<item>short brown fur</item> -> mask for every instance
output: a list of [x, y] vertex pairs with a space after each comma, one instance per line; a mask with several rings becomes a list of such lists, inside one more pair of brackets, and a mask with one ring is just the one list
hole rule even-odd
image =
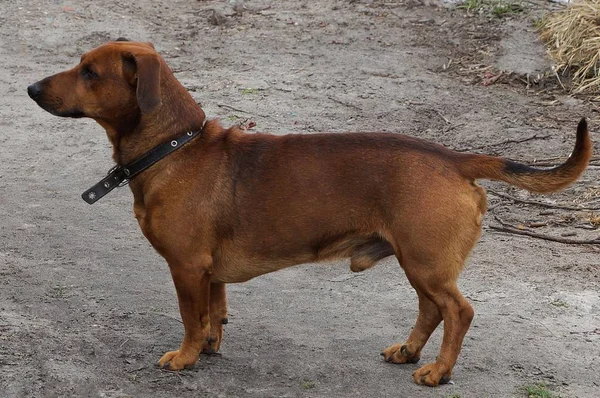
[[432, 386], [448, 381], [474, 314], [472, 307], [460, 293], [455, 283], [466, 259], [481, 234], [481, 221], [486, 209], [486, 192], [474, 182], [478, 178], [498, 179], [536, 192], [550, 192], [566, 187], [579, 177], [589, 161], [592, 148], [585, 121], [580, 122], [575, 151], [565, 164], [550, 170], [538, 170], [494, 157], [453, 152], [438, 145], [399, 134], [363, 133], [289, 135], [248, 134], [235, 127], [225, 129], [216, 121], [205, 122], [204, 113], [149, 43], [110, 42], [85, 54], [77, 67], [47, 78], [29, 87], [29, 93], [42, 108], [58, 116], [91, 117], [104, 127], [114, 148], [114, 160], [121, 165], [133, 161], [155, 146], [191, 130], [203, 130], [200, 136], [134, 178], [130, 184], [134, 197], [134, 211], [144, 235], [168, 263], [175, 285], [185, 332], [180, 349], [166, 353], [159, 362], [162, 367], [177, 370], [194, 365], [201, 352], [212, 353], [218, 351], [227, 314], [225, 283], [240, 282], [296, 264], [350, 257], [352, 271], [358, 272], [372, 267], [379, 259], [395, 254], [419, 298], [419, 314], [415, 326], [405, 343], [389, 346], [383, 353], [386, 361], [396, 363], [417, 363], [424, 344], [443, 319], [445, 325], [442, 346], [436, 361], [419, 368], [413, 375], [415, 382]]

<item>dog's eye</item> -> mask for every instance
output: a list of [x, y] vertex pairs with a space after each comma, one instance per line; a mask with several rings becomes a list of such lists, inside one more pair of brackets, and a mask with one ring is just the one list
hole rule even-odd
[[86, 66], [81, 69], [81, 74], [84, 80], [92, 80], [98, 78], [98, 75], [88, 67]]

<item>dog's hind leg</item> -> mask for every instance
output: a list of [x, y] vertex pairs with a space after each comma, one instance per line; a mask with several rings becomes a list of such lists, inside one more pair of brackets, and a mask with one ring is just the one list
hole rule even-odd
[[202, 353], [207, 354], [216, 354], [219, 350], [222, 339], [223, 331], [223, 325], [228, 322], [227, 314], [226, 293], [226, 288], [224, 283], [210, 283], [210, 333], [202, 349]]
[[428, 364], [418, 369], [413, 375], [415, 383], [433, 386], [448, 382], [462, 346], [463, 339], [469, 328], [474, 315], [473, 308], [460, 293], [456, 282], [467, 258], [481, 233], [482, 198], [476, 186], [471, 196], [454, 195], [452, 201], [443, 202], [428, 212], [421, 212], [421, 220], [411, 220], [410, 225], [418, 225], [408, 234], [404, 233], [394, 241], [398, 259], [409, 281], [416, 291], [419, 299], [419, 313], [416, 324], [405, 343], [393, 345], [382, 352], [387, 362], [398, 363], [414, 363], [420, 359], [422, 349], [433, 332], [443, 320], [444, 331], [441, 349], [434, 363]]
[[405, 343], [401, 344], [397, 343], [385, 349], [382, 353], [386, 361], [398, 364], [407, 363], [415, 363], [419, 361], [422, 348], [425, 346], [430, 336], [442, 320], [442, 317], [436, 305], [415, 287], [417, 291], [419, 302], [419, 312], [416, 324]]
[[[444, 331], [441, 349], [434, 363], [428, 364], [418, 369], [413, 375], [415, 383], [433, 386], [448, 382], [452, 375], [452, 371], [461, 350], [463, 339], [469, 328], [474, 315], [473, 308], [459, 292], [456, 281], [467, 257], [479, 236], [480, 230], [479, 224], [466, 218], [453, 224], [444, 224], [444, 228], [435, 231], [424, 230], [428, 235], [437, 231], [436, 244], [423, 244], [423, 240], [415, 240], [402, 252], [401, 265], [407, 277], [419, 296], [419, 314], [416, 326], [406, 343], [394, 352], [388, 351], [386, 358], [391, 358], [391, 362], [414, 361], [420, 356], [420, 351], [441, 320], [444, 322]], [[452, 233], [461, 230], [460, 234]]]
[[441, 280], [441, 278], [434, 282], [426, 281], [421, 288], [424, 295], [436, 305], [444, 322], [444, 334], [441, 349], [435, 362], [423, 366], [413, 373], [413, 377], [416, 383], [434, 386], [448, 382], [452, 375], [452, 371], [461, 350], [463, 339], [469, 328], [474, 315], [473, 308], [460, 293], [454, 281]]

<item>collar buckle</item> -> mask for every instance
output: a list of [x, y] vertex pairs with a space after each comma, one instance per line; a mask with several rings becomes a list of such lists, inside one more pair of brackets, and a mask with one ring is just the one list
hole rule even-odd
[[155, 147], [136, 160], [124, 166], [116, 165], [110, 169], [106, 177], [82, 194], [82, 199], [89, 204], [93, 204], [115, 188], [128, 185], [131, 179], [166, 156], [182, 147], [189, 141], [196, 136], [200, 134], [202, 130], [190, 131], [172, 140], [159, 145]]

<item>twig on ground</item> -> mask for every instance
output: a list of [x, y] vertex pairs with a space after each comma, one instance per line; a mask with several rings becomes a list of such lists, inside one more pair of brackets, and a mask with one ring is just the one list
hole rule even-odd
[[554, 204], [525, 199], [521, 199], [510, 195], [493, 190], [488, 188], [486, 191], [494, 195], [517, 202], [529, 204], [549, 208], [580, 211], [600, 210], [600, 206], [598, 207], [573, 206], [567, 205]]
[[545, 139], [551, 137], [548, 135], [540, 136], [534, 133], [534, 135], [526, 138], [516, 140], [510, 139], [496, 143], [488, 144], [476, 147], [464, 148], [459, 149], [455, 149], [455, 151], [460, 152], [464, 152], [487, 148], [495, 146], [499, 146], [507, 144], [516, 143], [521, 143], [532, 140], [539, 139]]
[[482, 83], [485, 86], [489, 86], [493, 84], [497, 81], [503, 76], [504, 76], [504, 72], [500, 70], [499, 74], [492, 76], [484, 80]]
[[269, 117], [268, 115], [264, 115], [253, 112], [247, 111], [242, 109], [236, 108], [232, 106], [225, 104], [217, 104], [217, 106], [223, 108], [231, 110], [238, 112], [254, 115], [264, 117]]
[[494, 217], [501, 225], [490, 225], [490, 229], [498, 230], [499, 231], [504, 232], [531, 237], [544, 240], [567, 244], [580, 244], [585, 245], [589, 244], [596, 245], [600, 245], [600, 237], [593, 239], [571, 239], [563, 237], [559, 237], [551, 236], [533, 232], [528, 230], [519, 229], [519, 228], [504, 221], [495, 215]]
[[435, 110], [435, 111], [447, 124], [451, 124], [451, 122], [445, 117], [444, 116], [439, 110]]
[[506, 204], [504, 203], [500, 202], [495, 204], [491, 206], [490, 205], [487, 209], [487, 212], [489, 212], [500, 206]]
[[333, 101], [343, 105], [349, 107], [362, 111], [362, 110], [359, 106], [343, 101], [332, 96], [328, 96], [329, 99]]
[[554, 74], [560, 85], [564, 91], [567, 91], [560, 78], [556, 70], [557, 69], [553, 67], [552, 69]]
[[128, 372], [126, 373], [131, 373], [139, 371], [144, 369], [148, 367], [147, 365], [143, 366], [142, 366], [138, 368], [126, 371]]
[[182, 320], [174, 316], [164, 313], [158, 313], [158, 314], [169, 318], [177, 321], [180, 323], [183, 323]]
[[[518, 162], [533, 166], [547, 167], [551, 167], [559, 165], [565, 162], [567, 159], [563, 157], [553, 157], [549, 158], [529, 160], [524, 161], [522, 160], [516, 160]], [[600, 161], [600, 156], [592, 156], [589, 163], [592, 163]]]
[[546, 325], [543, 323], [541, 323], [542, 325], [543, 326], [550, 332], [552, 336], [557, 337], [555, 333]]
[[443, 134], [445, 134], [455, 129], [466, 125], [466, 123], [461, 123], [457, 124], [448, 126], [443, 130]]

